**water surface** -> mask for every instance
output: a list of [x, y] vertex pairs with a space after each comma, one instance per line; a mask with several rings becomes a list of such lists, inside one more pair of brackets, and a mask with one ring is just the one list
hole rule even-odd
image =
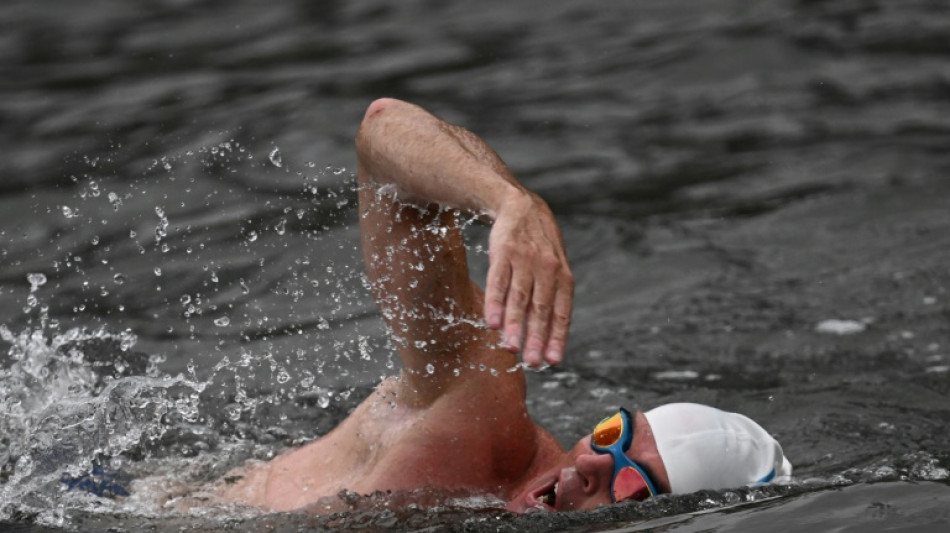
[[[812, 531], [818, 522], [867, 531], [890, 530], [902, 515], [919, 531], [944, 529], [950, 449], [950, 355], [949, 256], [950, 10], [941, 2], [708, 1], [484, 2], [477, 7], [438, 1], [223, 2], [207, 0], [13, 2], [0, 5], [0, 143], [0, 392], [0, 519], [23, 527], [118, 530], [239, 527], [425, 528], [526, 530], [755, 529], [760, 516], [793, 531]], [[778, 437], [797, 470], [794, 484], [678, 497], [561, 516], [511, 516], [471, 501], [433, 510], [380, 511], [361, 499], [350, 513], [330, 517], [260, 516], [215, 507], [185, 515], [164, 504], [177, 488], [198, 486], [249, 458], [262, 459], [327, 432], [396, 364], [371, 301], [362, 286], [357, 244], [352, 139], [366, 105], [380, 95], [409, 99], [484, 136], [525, 183], [547, 199], [561, 222], [577, 280], [577, 302], [568, 359], [562, 367], [529, 376], [529, 409], [566, 446], [616, 404], [643, 409], [671, 401], [696, 401], [749, 414]], [[80, 478], [98, 465], [120, 473], [133, 494], [102, 499], [63, 489], [62, 476]], [[484, 228], [470, 229], [475, 276], [484, 272]]]

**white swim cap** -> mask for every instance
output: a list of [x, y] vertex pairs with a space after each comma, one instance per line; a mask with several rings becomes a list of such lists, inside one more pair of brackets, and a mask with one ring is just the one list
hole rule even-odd
[[704, 489], [721, 489], [779, 480], [791, 475], [792, 466], [784, 456], [781, 445], [759, 425], [745, 416], [698, 404], [676, 403], [661, 406], [644, 413], [651, 426], [658, 450], [668, 475], [672, 493], [689, 493]]

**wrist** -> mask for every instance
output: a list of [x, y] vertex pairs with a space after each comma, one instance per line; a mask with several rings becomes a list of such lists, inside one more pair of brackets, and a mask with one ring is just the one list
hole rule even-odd
[[493, 219], [497, 220], [504, 217], [512, 213], [516, 214], [523, 213], [533, 210], [535, 201], [533, 193], [517, 184], [506, 182], [506, 186], [503, 192], [500, 196], [492, 209], [493, 213], [491, 213]]

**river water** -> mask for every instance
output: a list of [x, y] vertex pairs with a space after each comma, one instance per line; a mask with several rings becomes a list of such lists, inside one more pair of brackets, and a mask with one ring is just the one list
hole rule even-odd
[[[630, 531], [946, 531], [950, 517], [950, 270], [950, 6], [941, 0], [749, 1], [705, 0], [454, 2], [183, 0], [10, 0], [0, 6], [0, 373], [0, 527], [33, 530], [383, 529]], [[577, 302], [568, 357], [561, 367], [529, 375], [529, 409], [564, 444], [572, 443], [609, 409], [693, 400], [748, 414], [777, 436], [796, 469], [792, 484], [686, 495], [561, 515], [511, 516], [485, 502], [464, 499], [435, 509], [382, 509], [373, 498], [350, 498], [353, 510], [328, 516], [266, 515], [208, 504], [183, 511], [174, 501], [250, 458], [263, 459], [329, 431], [396, 364], [371, 301], [362, 286], [355, 213], [353, 137], [366, 104], [380, 96], [404, 97], [483, 136], [526, 184], [547, 199], [561, 223], [577, 280]], [[469, 233], [474, 275], [483, 277], [485, 229], [474, 225]], [[94, 482], [108, 498], [65, 487]]]

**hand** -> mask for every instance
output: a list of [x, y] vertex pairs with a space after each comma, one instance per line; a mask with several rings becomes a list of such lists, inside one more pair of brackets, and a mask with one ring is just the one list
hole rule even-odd
[[490, 264], [486, 286], [485, 315], [489, 327], [503, 331], [503, 341], [512, 352], [522, 351], [524, 362], [535, 368], [544, 362], [553, 365], [562, 361], [572, 310], [574, 281], [567, 260], [560, 231], [551, 211], [543, 200], [529, 191], [525, 191], [508, 199], [498, 213], [490, 234], [489, 243]]

